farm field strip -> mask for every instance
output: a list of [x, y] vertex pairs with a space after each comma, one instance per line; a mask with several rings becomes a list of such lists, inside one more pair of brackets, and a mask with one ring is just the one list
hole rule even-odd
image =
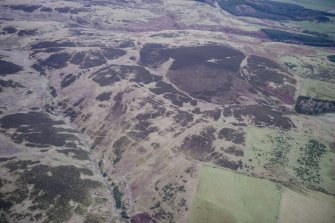
[[[280, 198], [280, 192], [275, 183], [265, 180], [250, 177], [221, 169], [203, 165], [200, 174], [200, 180], [197, 193], [193, 202], [193, 208], [189, 220], [190, 223], [210, 222], [221, 222], [224, 218], [226, 223], [240, 222], [254, 222], [265, 223], [276, 222], [277, 213], [279, 208]], [[222, 191], [222, 193], [218, 193], [218, 191]]]
[[238, 223], [261, 222], [276, 222], [280, 223], [285, 222], [305, 222], [309, 223], [316, 222], [320, 222], [329, 223], [334, 222], [335, 216], [333, 211], [335, 207], [335, 197], [311, 190], [300, 187], [286, 187], [282, 185], [268, 180], [251, 177], [239, 173], [228, 171], [224, 169], [206, 165], [202, 165], [200, 173], [200, 179], [196, 195], [194, 199], [188, 223], [213, 222]]
[[303, 83], [303, 86], [300, 92], [300, 95], [304, 96], [308, 96], [314, 98], [333, 101], [335, 100], [335, 84], [333, 83], [322, 81], [310, 79], [305, 79]]

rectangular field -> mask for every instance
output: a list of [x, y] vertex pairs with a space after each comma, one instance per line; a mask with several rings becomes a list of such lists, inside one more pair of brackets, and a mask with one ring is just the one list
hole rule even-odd
[[326, 100], [335, 101], [335, 84], [333, 83], [317, 80], [309, 79], [305, 79], [303, 83], [303, 86], [301, 90], [300, 95], [305, 96], [313, 97], [314, 98]]
[[246, 223], [271, 223], [277, 222], [277, 217], [280, 201], [280, 190], [274, 182], [246, 176], [244, 175], [205, 165], [201, 168], [200, 176], [200, 180], [197, 193], [194, 199], [190, 217], [189, 219], [189, 223]]
[[267, 180], [250, 177], [210, 166], [204, 165], [201, 169], [199, 183], [197, 193], [194, 199], [188, 223], [266, 223], [274, 222], [281, 223], [293, 222], [298, 223], [331, 223], [335, 222], [335, 196], [326, 194], [298, 186], [291, 186], [285, 187], [281, 184], [277, 184]]
[[334, 196], [324, 194], [319, 192], [308, 190], [303, 191], [284, 188], [282, 193], [281, 200], [279, 215], [278, 219], [278, 223], [287, 223], [291, 222], [298, 223], [331, 223], [335, 222], [335, 200]]

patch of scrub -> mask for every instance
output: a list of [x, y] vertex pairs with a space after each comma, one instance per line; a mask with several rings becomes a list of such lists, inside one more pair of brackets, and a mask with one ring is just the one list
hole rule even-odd
[[247, 58], [247, 64], [241, 70], [241, 75], [253, 86], [264, 94], [273, 96], [288, 104], [294, 104], [294, 97], [296, 89], [295, 85], [297, 81], [284, 69], [278, 64], [266, 58], [252, 55]]
[[79, 141], [76, 135], [72, 134], [70, 129], [61, 128], [61, 126], [65, 124], [63, 121], [57, 121], [52, 119], [48, 114], [39, 112], [29, 112], [27, 113], [20, 113], [12, 114], [5, 116], [0, 119], [0, 127], [5, 130], [9, 132], [10, 129], [14, 129], [14, 131], [8, 134], [12, 139], [16, 143], [20, 143], [24, 142], [26, 146], [33, 147], [47, 147], [51, 145], [56, 146], [69, 146], [73, 143]]
[[331, 55], [327, 57], [329, 61], [334, 62], [335, 64], [335, 55]]
[[[82, 179], [81, 176], [85, 175], [85, 178], [94, 175], [91, 170], [84, 168], [78, 168], [74, 166], [60, 166], [52, 167], [47, 165], [39, 164], [30, 160], [14, 160], [5, 164], [4, 167], [8, 168], [10, 172], [15, 171], [19, 171], [22, 173], [18, 173], [18, 178], [15, 183], [16, 188], [15, 190], [2, 195], [1, 201], [6, 202], [6, 211], [11, 214], [15, 222], [23, 218], [25, 222], [30, 218], [30, 221], [37, 221], [41, 216], [48, 222], [62, 222], [70, 220], [76, 205], [82, 205], [88, 208], [92, 203], [91, 190], [103, 186], [100, 182], [89, 179]], [[30, 213], [16, 208], [15, 207], [23, 205], [27, 205], [29, 211], [37, 213], [40, 212], [40, 216], [34, 216]]]
[[251, 170], [259, 175], [263, 175], [269, 177], [282, 181], [288, 181], [292, 180], [301, 183], [307, 187], [313, 189], [328, 193], [335, 194], [335, 180], [332, 174], [335, 167], [333, 160], [335, 160], [335, 153], [331, 151], [328, 145], [311, 137], [305, 136], [295, 132], [286, 132], [272, 129], [251, 127], [247, 129], [246, 147], [247, 146], [244, 158], [244, 163], [247, 171]]
[[328, 60], [326, 56], [284, 56], [280, 58], [280, 62], [286, 66], [291, 72], [295, 73], [301, 77], [314, 79], [328, 81], [334, 81], [335, 79], [335, 68], [334, 63]]
[[101, 101], [106, 101], [110, 100], [112, 93], [113, 92], [104, 92], [100, 94], [96, 97], [96, 100]]
[[140, 84], [148, 84], [157, 80], [161, 79], [161, 77], [151, 74], [148, 70], [143, 67], [139, 66], [114, 65], [110, 65], [99, 70], [93, 74], [93, 76], [92, 80], [98, 84], [102, 87], [114, 84], [115, 83], [125, 79], [129, 79], [130, 82], [136, 82]]
[[18, 72], [21, 71], [22, 71], [22, 67], [13, 63], [12, 63], [4, 60], [0, 60], [0, 76], [5, 76], [9, 74], [13, 74]]

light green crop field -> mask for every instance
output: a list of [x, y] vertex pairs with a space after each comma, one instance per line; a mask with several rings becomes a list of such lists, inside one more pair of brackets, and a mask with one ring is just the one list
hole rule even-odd
[[278, 219], [278, 223], [288, 223], [292, 222], [297, 223], [335, 223], [335, 197], [321, 193], [316, 191], [308, 190], [301, 191], [297, 190], [293, 190], [288, 188], [283, 188], [282, 192], [280, 208]]
[[331, 0], [317, 0], [319, 1], [313, 0], [277, 0], [275, 1], [290, 3], [300, 5], [306, 8], [321, 10], [322, 10], [326, 11], [331, 9], [335, 7], [335, 1]]
[[335, 180], [334, 176], [335, 168], [335, 153], [331, 150], [327, 144], [320, 141], [315, 140], [311, 137], [294, 132], [284, 132], [279, 130], [263, 128], [251, 127], [247, 129], [247, 136], [246, 143], [247, 149], [244, 158], [244, 164], [248, 166], [256, 172], [260, 174], [269, 175], [279, 180], [286, 180], [283, 178], [292, 178], [310, 188], [329, 193], [335, 194]]
[[335, 222], [335, 198], [334, 196], [301, 187], [293, 186], [288, 187], [266, 180], [247, 176], [211, 166], [203, 165], [200, 172], [200, 179], [196, 195], [193, 202], [191, 213], [189, 219], [188, 223], [260, 223], [264, 222], [269, 223], [273, 222], [282, 223], [316, 223], [331, 223]]
[[303, 86], [300, 92], [300, 95], [304, 96], [308, 96], [311, 97], [325, 100], [329, 100], [334, 101], [335, 99], [335, 84], [333, 83], [322, 81], [310, 79], [305, 79], [303, 82]]
[[205, 165], [201, 167], [200, 180], [197, 193], [194, 199], [190, 217], [189, 219], [189, 223], [219, 223], [223, 222], [228, 223], [269, 223], [276, 222], [280, 201], [280, 190], [274, 182], [246, 176], [244, 175]]

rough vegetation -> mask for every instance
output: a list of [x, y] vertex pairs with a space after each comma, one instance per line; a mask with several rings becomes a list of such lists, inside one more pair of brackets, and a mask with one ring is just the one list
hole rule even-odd
[[[5, 208], [8, 210], [14, 205], [22, 203], [27, 199], [31, 200], [31, 203], [27, 209], [31, 211], [38, 210], [43, 212], [34, 216], [28, 212], [24, 215], [13, 212], [10, 216], [15, 216], [14, 219], [27, 218], [38, 220], [41, 218], [45, 218], [50, 222], [66, 221], [70, 219], [73, 213], [73, 204], [70, 203], [73, 202], [86, 206], [90, 206], [91, 202], [91, 198], [89, 190], [100, 186], [99, 182], [87, 179], [81, 179], [81, 174], [92, 176], [93, 172], [87, 169], [81, 168], [77, 168], [74, 166], [61, 166], [51, 167], [47, 165], [37, 164], [41, 162], [33, 162], [29, 160], [25, 161], [19, 160], [21, 161], [11, 161], [4, 165], [12, 172], [18, 170], [24, 171], [18, 175], [19, 177], [14, 184], [18, 187], [13, 191], [8, 193], [1, 199], [5, 199], [2, 202], [6, 204]], [[33, 190], [28, 194], [28, 186], [33, 186]]]
[[94, 0], [58, 1], [32, 0], [19, 1], [1, 0], [0, 8], [0, 222], [58, 222], [113, 223], [196, 222], [318, 222], [333, 223], [335, 185], [334, 174], [334, 136], [335, 85], [333, 15], [335, 4], [328, 0], [321, 0], [317, 4], [311, 0], [296, 1], [286, 0], [269, 1], [263, 0], [204, 0], [188, 1], [166, 0], [106, 1]]
[[22, 70], [22, 67], [19, 66], [15, 64], [4, 60], [0, 60], [0, 76], [5, 76], [7, 75], [16, 73]]
[[69, 141], [74, 142], [78, 140], [76, 136], [69, 130], [62, 128], [57, 128], [58, 125], [66, 124], [62, 121], [55, 121], [51, 119], [46, 113], [33, 112], [27, 113], [18, 113], [10, 115], [5, 116], [0, 119], [0, 125], [2, 129], [15, 129], [15, 132], [10, 135], [14, 142], [19, 143], [25, 142], [26, 145], [32, 147], [47, 147], [48, 145], [61, 146], [67, 146]]
[[318, 185], [321, 183], [322, 179], [320, 175], [320, 159], [326, 152], [326, 146], [319, 142], [314, 140], [310, 140], [306, 145], [304, 148], [300, 148], [301, 155], [298, 159], [297, 162], [299, 163], [299, 167], [295, 168], [296, 174], [298, 178], [309, 186], [315, 189], [323, 191], [324, 189], [320, 188], [314, 185]]

